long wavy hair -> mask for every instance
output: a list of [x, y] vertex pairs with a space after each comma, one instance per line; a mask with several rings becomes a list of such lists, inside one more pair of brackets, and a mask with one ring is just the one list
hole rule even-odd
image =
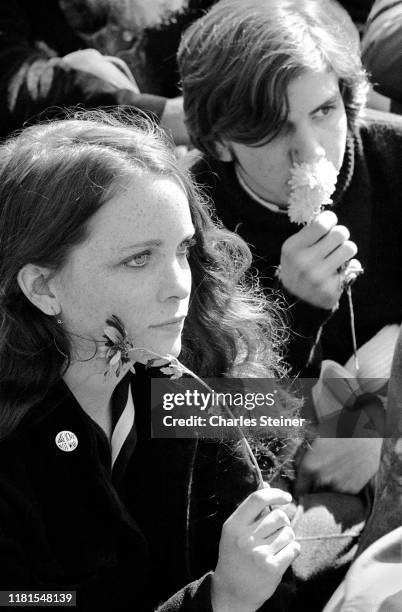
[[157, 175], [168, 176], [179, 182], [187, 196], [195, 229], [195, 243], [189, 258], [193, 281], [189, 312], [184, 328], [181, 360], [200, 376], [265, 376], [282, 374], [280, 348], [283, 343], [282, 325], [278, 325], [276, 311], [257, 288], [245, 280], [251, 261], [250, 251], [242, 239], [224, 229], [212, 219], [206, 202], [185, 170], [180, 167], [171, 144], [161, 130], [148, 120], [115, 116], [98, 111], [75, 115], [71, 118], [27, 128], [0, 145], [0, 437], [12, 431], [33, 403], [41, 399], [69, 365], [71, 352], [70, 337], [53, 316], [48, 316], [33, 305], [20, 289], [17, 280], [18, 271], [28, 262], [57, 271], [63, 266], [70, 252], [86, 238], [90, 219], [113, 195], [120, 182], [133, 175], [133, 169], [141, 168]]

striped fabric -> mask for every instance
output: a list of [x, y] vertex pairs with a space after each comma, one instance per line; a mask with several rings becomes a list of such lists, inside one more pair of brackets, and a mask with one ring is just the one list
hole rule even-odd
[[112, 417], [112, 434], [111, 443], [112, 465], [112, 477], [114, 482], [119, 481], [123, 475], [128, 462], [136, 446], [137, 438], [135, 423], [135, 410], [128, 376], [118, 386], [113, 394]]

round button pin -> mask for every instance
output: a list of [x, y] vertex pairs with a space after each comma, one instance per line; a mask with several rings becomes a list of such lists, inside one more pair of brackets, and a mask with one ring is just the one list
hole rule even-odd
[[70, 452], [76, 449], [78, 445], [78, 438], [73, 432], [65, 430], [67, 431], [61, 431], [56, 435], [55, 440], [57, 447], [63, 451]]

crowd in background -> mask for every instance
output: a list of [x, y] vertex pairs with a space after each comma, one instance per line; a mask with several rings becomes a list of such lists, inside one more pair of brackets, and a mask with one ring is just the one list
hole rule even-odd
[[[183, 122], [176, 54], [181, 34], [189, 24], [198, 18], [215, 3], [211, 0], [172, 0], [168, 2], [94, 1], [89, 0], [69, 1], [47, 0], [36, 6], [26, 0], [16, 2], [3, 2], [0, 11], [0, 135], [5, 136], [36, 117], [55, 116], [60, 107], [78, 105], [86, 107], [125, 104], [150, 112], [161, 119], [162, 126], [170, 130], [179, 145], [188, 141]], [[389, 100], [375, 98], [372, 105], [395, 112], [400, 111], [402, 74], [400, 45], [402, 24], [402, 3], [389, 0], [344, 0], [341, 4], [348, 10], [362, 39], [363, 61], [370, 74], [374, 90]]]

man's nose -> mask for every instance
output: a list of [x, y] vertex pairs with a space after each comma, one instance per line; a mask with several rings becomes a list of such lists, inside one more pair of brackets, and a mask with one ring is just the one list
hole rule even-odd
[[314, 163], [326, 156], [326, 152], [324, 148], [321, 144], [313, 125], [306, 125], [300, 127], [294, 135], [294, 138], [292, 142], [291, 152], [291, 159], [292, 163]]

